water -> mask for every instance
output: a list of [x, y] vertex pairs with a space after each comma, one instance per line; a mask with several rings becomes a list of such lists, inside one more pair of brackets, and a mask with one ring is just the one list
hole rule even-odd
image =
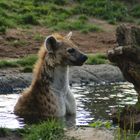
[[[133, 85], [127, 82], [126, 82], [121, 83], [101, 84], [102, 85], [92, 83], [89, 85], [78, 85], [76, 84], [71, 87], [72, 91], [73, 92], [76, 99], [77, 105], [77, 109], [76, 124], [79, 125], [87, 125], [91, 122], [93, 122], [99, 120], [105, 121], [110, 120], [109, 116], [111, 115], [111, 109], [115, 107], [122, 107], [127, 104], [135, 104], [137, 101], [137, 94], [134, 89]], [[0, 95], [0, 125], [1, 127], [14, 128], [21, 128], [25, 125], [24, 123], [24, 119], [20, 118], [19, 118], [13, 114], [13, 110], [14, 106], [18, 99], [19, 95], [18, 93], [20, 89], [14, 94]]]

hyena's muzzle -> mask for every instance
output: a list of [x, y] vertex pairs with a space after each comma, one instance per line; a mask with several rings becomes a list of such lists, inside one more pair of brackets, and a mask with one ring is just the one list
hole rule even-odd
[[69, 53], [69, 61], [71, 64], [71, 65], [75, 66], [79, 66], [83, 65], [83, 63], [89, 58], [87, 56], [78, 50], [74, 48], [70, 48], [66, 51]]

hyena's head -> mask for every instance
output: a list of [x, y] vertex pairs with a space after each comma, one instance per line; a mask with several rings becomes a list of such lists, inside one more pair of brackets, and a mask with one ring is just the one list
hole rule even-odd
[[57, 34], [52, 35], [47, 37], [45, 41], [45, 47], [47, 50], [46, 61], [48, 64], [53, 66], [60, 65], [67, 66], [65, 65], [75, 66], [79, 66], [83, 65], [83, 63], [87, 60], [87, 56], [81, 52], [79, 50], [77, 47], [70, 39], [72, 35], [72, 32], [69, 33], [69, 34], [64, 37], [61, 36]]

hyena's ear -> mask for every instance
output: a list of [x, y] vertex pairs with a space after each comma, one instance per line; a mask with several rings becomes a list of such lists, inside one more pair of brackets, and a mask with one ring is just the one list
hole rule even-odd
[[57, 42], [54, 36], [48, 36], [45, 41], [45, 46], [47, 49], [49, 54], [50, 52], [50, 54], [54, 53], [54, 52], [57, 47]]
[[64, 37], [69, 40], [70, 40], [72, 36], [72, 32], [70, 32]]

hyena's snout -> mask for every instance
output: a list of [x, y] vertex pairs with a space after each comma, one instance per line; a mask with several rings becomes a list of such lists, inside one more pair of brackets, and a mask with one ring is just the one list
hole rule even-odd
[[84, 63], [88, 58], [85, 54], [81, 53], [79, 53], [75, 59], [75, 64], [78, 66], [80, 66], [84, 64]]
[[83, 63], [89, 58], [87, 56], [78, 50], [73, 48], [69, 48], [68, 50], [67, 48], [67, 51], [69, 55], [67, 56], [69, 56], [68, 59], [70, 63], [70, 65], [79, 66], [83, 65]]
[[85, 54], [81, 54], [77, 61], [80, 62], [78, 63], [82, 65], [88, 58]]

